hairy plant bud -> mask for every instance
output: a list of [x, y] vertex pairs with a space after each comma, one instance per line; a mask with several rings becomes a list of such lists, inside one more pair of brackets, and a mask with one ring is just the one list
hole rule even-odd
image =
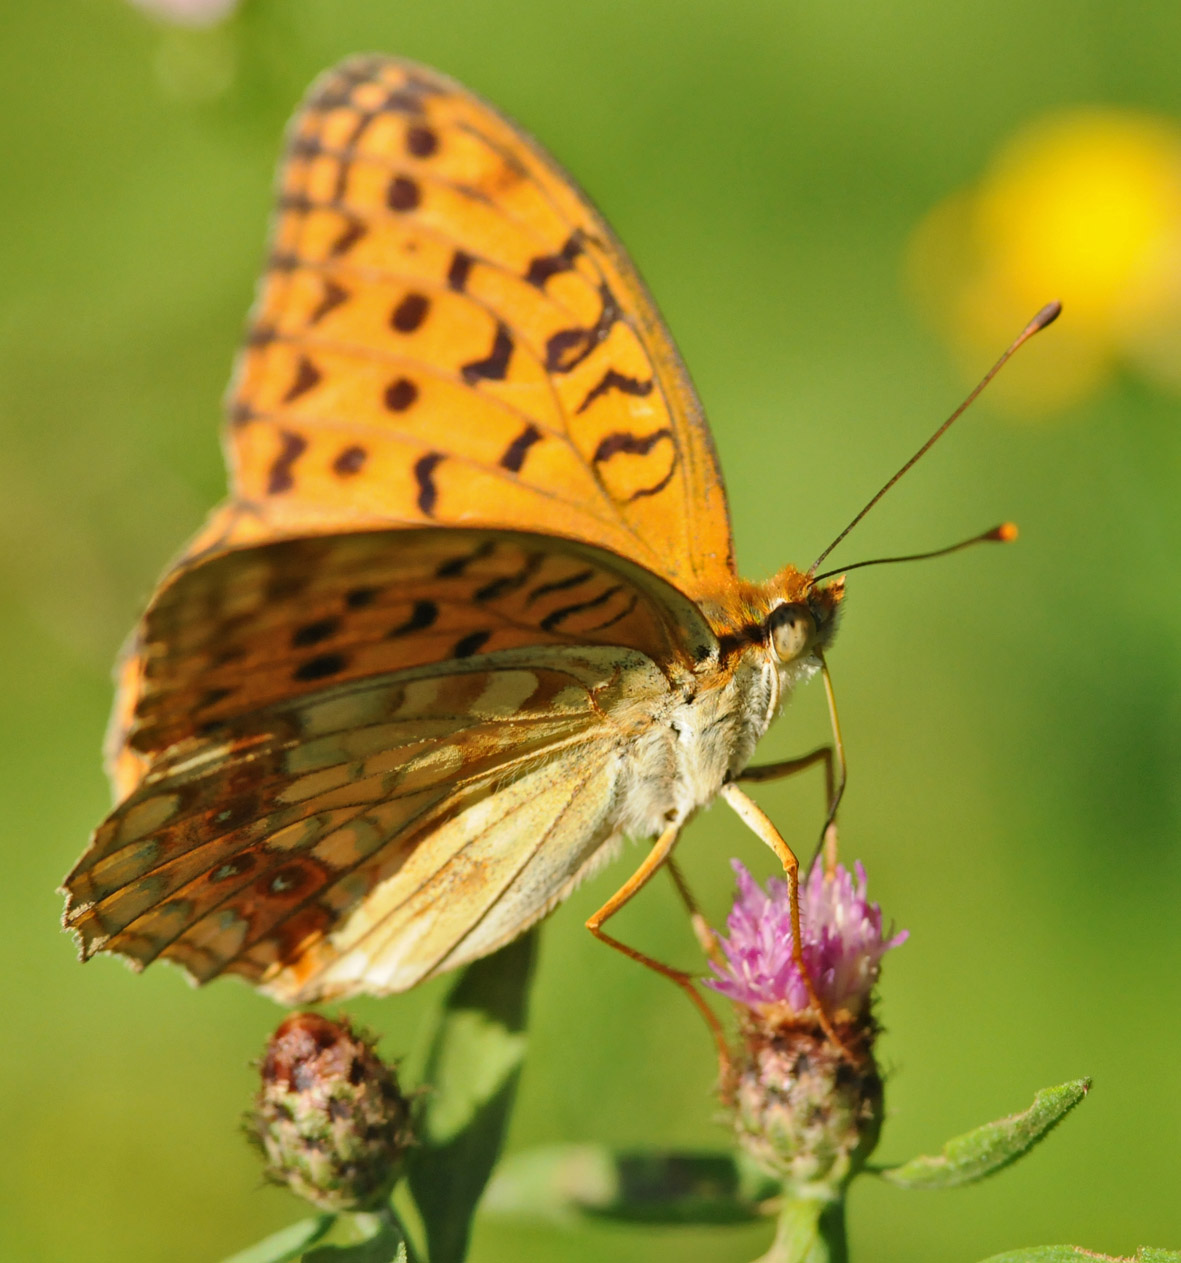
[[324, 1211], [359, 1210], [375, 1207], [387, 1198], [398, 1176], [402, 1156], [412, 1141], [409, 1104], [400, 1092], [393, 1070], [380, 1060], [371, 1044], [346, 1024], [311, 1013], [293, 1013], [273, 1033], [260, 1067], [262, 1084], [245, 1128], [267, 1157], [267, 1175]]

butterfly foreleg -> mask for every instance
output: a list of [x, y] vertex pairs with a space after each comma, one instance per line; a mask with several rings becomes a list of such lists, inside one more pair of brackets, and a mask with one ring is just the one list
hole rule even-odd
[[714, 1040], [718, 1055], [720, 1076], [725, 1082], [729, 1069], [729, 1055], [724, 1033], [719, 1021], [695, 986], [692, 976], [655, 959], [624, 943], [605, 932], [601, 927], [640, 891], [663, 864], [670, 862], [670, 855], [680, 832], [680, 824], [669, 827], [659, 836], [641, 865], [620, 889], [586, 921], [586, 928], [599, 940], [621, 952], [631, 959], [652, 969], [677, 985], [691, 1000], [705, 1021]]
[[792, 935], [792, 955], [805, 986], [812, 1007], [825, 1034], [849, 1062], [855, 1062], [854, 1056], [838, 1035], [816, 991], [803, 956], [799, 904], [799, 861], [768, 815], [733, 782], [722, 786], [720, 793], [733, 808], [742, 820], [776, 855], [783, 867], [788, 886]]
[[824, 657], [820, 655], [821, 674], [824, 684], [833, 737], [833, 742], [796, 759], [745, 769], [737, 778], [758, 782], [790, 775], [823, 760], [826, 768], [826, 800], [827, 808], [818, 850], [823, 850], [826, 870], [830, 874], [835, 870], [837, 850], [836, 814], [847, 784], [847, 766], [832, 681]]
[[[823, 851], [826, 870], [831, 873], [835, 867], [837, 851], [837, 830], [835, 815], [840, 796], [837, 792], [836, 767], [836, 750], [832, 744], [827, 744], [802, 756], [773, 763], [747, 767], [737, 774], [736, 780], [757, 783], [785, 778], [823, 762], [825, 770], [825, 794], [826, 814], [820, 845]], [[842, 764], [841, 788], [844, 780]]]

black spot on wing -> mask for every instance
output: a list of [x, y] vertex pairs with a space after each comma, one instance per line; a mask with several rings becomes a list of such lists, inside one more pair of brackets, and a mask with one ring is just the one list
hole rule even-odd
[[669, 428], [664, 427], [645, 435], [639, 435], [626, 431], [615, 432], [601, 439], [591, 459], [596, 465], [610, 460], [619, 454], [646, 455], [661, 441], [669, 441], [673, 446], [673, 454], [667, 472], [654, 484], [634, 490], [623, 501], [629, 503], [641, 498], [655, 495], [669, 484], [676, 470], [679, 458], [675, 437]]
[[499, 322], [490, 353], [483, 359], [465, 364], [461, 369], [461, 374], [466, 384], [473, 385], [481, 379], [494, 380], [503, 380], [507, 373], [508, 365], [514, 346], [510, 332], [505, 324]]
[[613, 390], [617, 390], [627, 395], [641, 397], [649, 395], [654, 387], [653, 379], [640, 379], [620, 373], [614, 369], [608, 369], [598, 383], [590, 389], [582, 402], [575, 411], [580, 414], [595, 400]]
[[595, 323], [588, 327], [577, 327], [558, 331], [549, 338], [546, 345], [545, 366], [550, 373], [567, 373], [583, 361], [605, 340], [613, 326], [621, 318], [621, 311], [611, 289], [603, 281], [600, 285], [601, 312]]
[[438, 494], [434, 478], [434, 471], [445, 458], [442, 454], [433, 452], [423, 456], [415, 463], [414, 474], [418, 489], [417, 504], [420, 512], [427, 517], [433, 516]]
[[531, 591], [527, 597], [526, 604], [531, 604], [536, 600], [551, 593], [571, 589], [589, 580], [596, 573], [591, 569], [587, 568], [559, 580], [550, 581], [540, 585]]
[[531, 261], [525, 277], [526, 281], [538, 288], [543, 288], [551, 276], [573, 269], [575, 260], [582, 251], [580, 236], [576, 230], [568, 239], [560, 250], [553, 254], [536, 257]]
[[406, 620], [386, 633], [386, 639], [395, 639], [431, 627], [436, 621], [438, 617], [438, 606], [431, 600], [420, 600], [415, 602], [410, 615]]
[[360, 586], [350, 590], [345, 594], [344, 601], [346, 606], [351, 609], [360, 609], [365, 608], [373, 604], [380, 592], [379, 588], [371, 586]]
[[438, 137], [434, 130], [423, 124], [414, 124], [407, 129], [405, 140], [407, 151], [412, 155], [419, 158], [430, 157], [437, 151], [439, 142]]
[[524, 586], [540, 567], [545, 558], [543, 553], [530, 553], [521, 569], [513, 574], [500, 576], [490, 581], [475, 591], [474, 597], [477, 602], [483, 602], [499, 598]]
[[324, 653], [316, 656], [301, 664], [292, 674], [292, 679], [298, 682], [308, 682], [324, 679], [343, 671], [348, 664], [347, 656], [339, 653]]
[[646, 435], [641, 436], [628, 432], [618, 432], [605, 436], [598, 445], [592, 458], [594, 462], [601, 463], [621, 453], [637, 455], [646, 455], [660, 441], [666, 439], [673, 441], [673, 435], [669, 428], [665, 427]]
[[367, 452], [365, 448], [354, 444], [343, 448], [334, 459], [332, 467], [334, 472], [339, 476], [346, 477], [358, 474], [363, 467], [367, 458]]
[[[320, 371], [305, 354], [300, 357], [297, 364], [295, 376], [282, 399], [282, 403], [289, 403], [313, 388], [323, 379]], [[256, 330], [254, 336], [263, 335], [266, 331], [260, 328]]]
[[449, 267], [447, 279], [449, 287], [455, 292], [464, 292], [474, 261], [473, 256], [458, 248], [454, 253]]
[[494, 540], [484, 540], [476, 549], [469, 553], [452, 558], [440, 563], [435, 572], [437, 578], [460, 577], [464, 575], [468, 566], [474, 562], [486, 559], [493, 554], [496, 546]]
[[676, 461], [675, 458], [665, 476], [652, 485], [640, 488], [631, 493], [626, 499], [626, 503], [631, 503], [639, 499], [656, 495], [670, 483], [676, 470]]
[[293, 465], [308, 447], [307, 439], [295, 432], [284, 430], [280, 432], [281, 450], [272, 463], [268, 472], [267, 493], [273, 495], [288, 491], [294, 486]]
[[533, 424], [529, 422], [518, 436], [514, 438], [501, 457], [498, 463], [505, 469], [514, 473], [519, 473], [524, 463], [526, 455], [531, 447], [541, 440], [541, 434]]
[[419, 328], [428, 314], [430, 305], [428, 297], [419, 293], [411, 292], [405, 295], [397, 305], [391, 315], [390, 322], [392, 328], [401, 333], [411, 333]]
[[426, 111], [420, 93], [409, 87], [391, 91], [387, 96], [383, 104], [384, 110], [412, 115], [421, 115]]
[[403, 175], [396, 175], [391, 181], [387, 189], [386, 200], [390, 209], [402, 213], [411, 211], [417, 208], [421, 201], [421, 191], [417, 182], [409, 176]]
[[388, 386], [384, 393], [384, 404], [391, 411], [399, 412], [404, 411], [414, 404], [417, 399], [419, 391], [417, 385], [411, 380], [405, 377], [399, 377]]
[[308, 320], [309, 326], [317, 323], [338, 307], [345, 303], [350, 297], [349, 291], [331, 279], [323, 279], [323, 294], [318, 304], [309, 315]]
[[339, 629], [341, 624], [339, 618], [330, 616], [303, 625], [295, 629], [291, 638], [291, 644], [293, 648], [309, 647], [333, 636]]
[[561, 607], [553, 611], [542, 619], [540, 625], [544, 631], [553, 631], [568, 618], [576, 614], [603, 606], [615, 595], [624, 589], [620, 583], [605, 590], [597, 596], [584, 601]]
[[367, 227], [360, 219], [348, 218], [342, 231], [329, 247], [328, 252], [329, 257], [339, 257], [349, 252], [367, 233]]
[[456, 659], [470, 657], [477, 653], [491, 637], [491, 631], [481, 630], [469, 634], [460, 639], [453, 648], [451, 656]]
[[601, 632], [625, 619], [634, 611], [638, 604], [640, 596], [634, 592], [627, 603], [620, 611], [601, 622], [592, 626], [580, 629], [580, 634], [589, 634]]

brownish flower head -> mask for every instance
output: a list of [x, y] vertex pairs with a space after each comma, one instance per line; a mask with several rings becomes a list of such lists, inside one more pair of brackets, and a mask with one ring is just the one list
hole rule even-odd
[[268, 1161], [267, 1175], [326, 1212], [372, 1208], [387, 1198], [397, 1177], [401, 1157], [412, 1142], [409, 1105], [400, 1092], [393, 1070], [378, 1058], [372, 1045], [346, 1024], [311, 1013], [293, 1013], [273, 1033], [261, 1065], [261, 1088], [246, 1122], [247, 1134], [259, 1144]]
[[[794, 1186], [823, 1184], [838, 1188], [860, 1168], [877, 1144], [882, 1111], [882, 1082], [869, 1049], [868, 1028], [841, 1028], [840, 1035], [861, 1055], [853, 1065], [819, 1028], [805, 1023], [767, 1026], [753, 1013], [743, 1023], [744, 1048], [728, 1097], [737, 1141], [768, 1171]], [[859, 1048], [852, 1041], [866, 1040]]]

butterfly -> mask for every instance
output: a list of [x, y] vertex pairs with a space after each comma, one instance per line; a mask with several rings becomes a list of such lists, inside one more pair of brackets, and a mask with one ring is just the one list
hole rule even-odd
[[401, 60], [369, 55], [347, 61], [316, 83], [290, 126], [269, 257], [227, 401], [230, 494], [161, 582], [122, 660], [107, 755], [118, 802], [65, 882], [66, 920], [85, 956], [113, 951], [140, 968], [159, 958], [180, 964], [197, 983], [235, 973], [283, 1003], [397, 992], [498, 949], [538, 921], [632, 837], [655, 839], [637, 873], [587, 925], [618, 947], [601, 925], [665, 863], [688, 819], [721, 794], [780, 856], [794, 880], [794, 856], [738, 782], [790, 771], [816, 757], [757, 770], [747, 764], [790, 689], [819, 670], [836, 630], [844, 585], [788, 566], [763, 584], [737, 576], [722, 475], [701, 406], [670, 337], [628, 256], [588, 200], [545, 152], [487, 103], [435, 71]]

